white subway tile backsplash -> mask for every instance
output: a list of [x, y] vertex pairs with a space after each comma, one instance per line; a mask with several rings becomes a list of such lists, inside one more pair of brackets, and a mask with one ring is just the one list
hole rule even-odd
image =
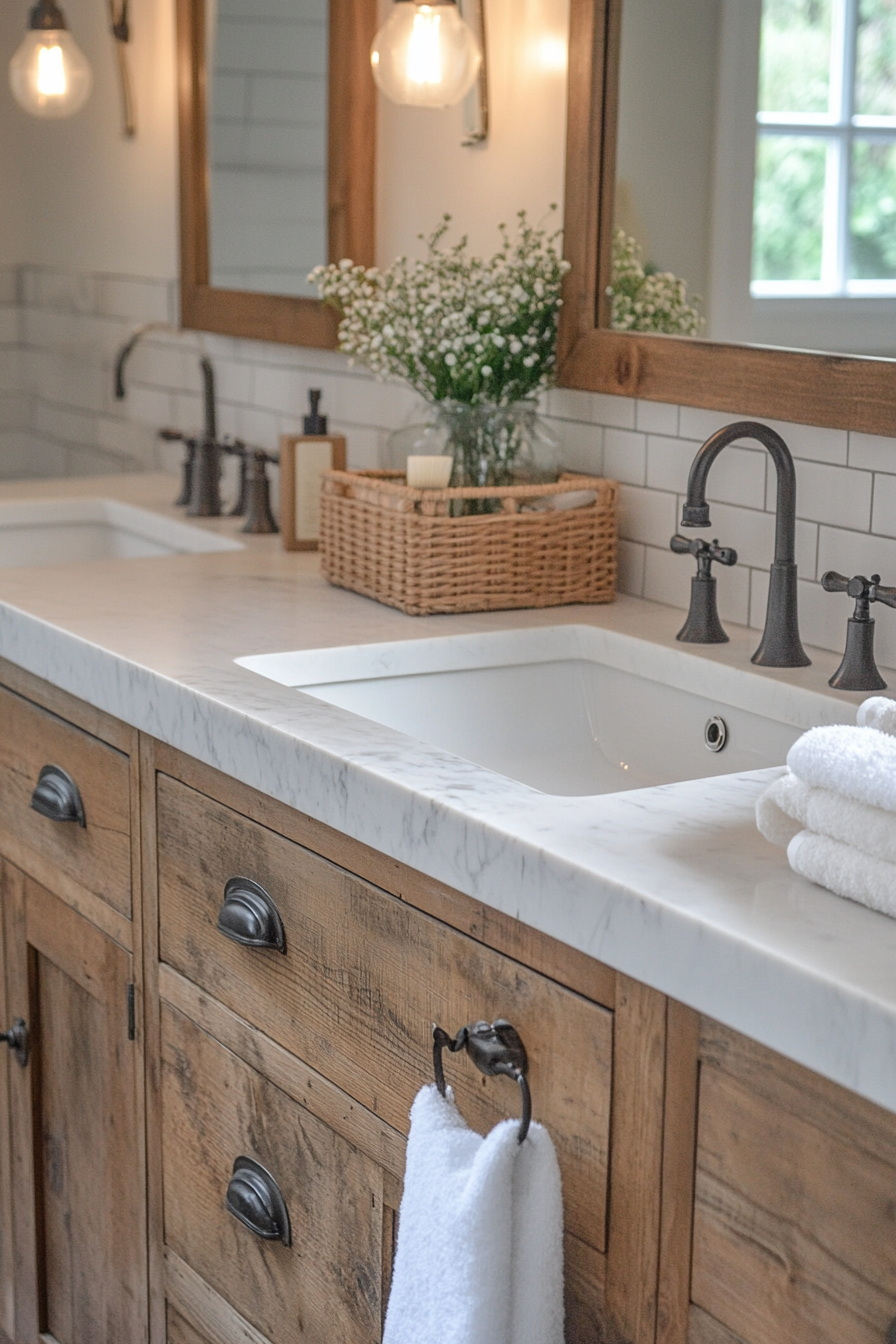
[[886, 472], [896, 472], [896, 439], [854, 432], [849, 435], [849, 466], [861, 469]]
[[674, 534], [677, 517], [675, 495], [628, 485], [622, 485], [620, 497], [620, 535], [626, 539], [654, 545], [665, 537], [667, 541]]
[[566, 469], [593, 475], [605, 475], [603, 446], [605, 430], [601, 427], [586, 423], [554, 419], [544, 415], [544, 420], [551, 432], [555, 434], [560, 441], [562, 466]]
[[635, 596], [643, 596], [645, 570], [646, 548], [643, 544], [620, 539], [619, 544], [618, 562], [619, 566], [617, 583], [619, 591]]
[[817, 583], [801, 581], [798, 586], [800, 632], [803, 643], [839, 652], [845, 648], [847, 620], [853, 613], [854, 602], [842, 594], [829, 594]]
[[603, 423], [598, 416], [592, 416], [594, 396], [588, 392], [562, 388], [552, 388], [546, 393], [547, 413], [552, 417], [586, 422], [594, 420]]
[[896, 476], [876, 474], [874, 478], [871, 531], [875, 534], [896, 537]]
[[635, 413], [636, 403], [632, 398], [596, 393], [592, 394], [591, 418], [595, 423], [622, 428], [634, 429], [635, 425]]
[[764, 421], [779, 432], [795, 458], [841, 465], [846, 465], [848, 452], [848, 435], [846, 431], [775, 420]]
[[64, 448], [31, 429], [24, 431], [5, 431], [0, 438], [0, 479], [37, 478], [51, 478], [66, 475], [66, 454]]
[[0, 397], [0, 429], [5, 431], [12, 430], [23, 430], [28, 426], [31, 410], [31, 399], [23, 393], [11, 392]]
[[37, 404], [35, 418], [35, 427], [38, 433], [49, 439], [59, 442], [65, 446], [76, 445], [86, 447], [95, 447], [95, 419], [89, 413], [79, 411], [71, 407], [61, 407], [45, 401], [41, 401]]
[[[276, 413], [251, 407], [245, 407], [236, 409], [236, 434], [250, 445], [258, 446], [273, 451], [278, 445], [280, 435], [283, 430], [280, 417]], [[300, 428], [291, 432], [300, 432]]]
[[21, 301], [22, 268], [14, 265], [1, 265], [0, 270], [0, 304], [17, 306]]
[[153, 321], [172, 323], [176, 321], [171, 283], [167, 281], [103, 275], [95, 277], [95, 310], [98, 314], [122, 319], [135, 323], [143, 323]]
[[645, 434], [609, 427], [604, 430], [604, 469], [606, 476], [622, 483], [643, 486], [647, 483], [646, 471], [647, 455], [647, 440]]
[[[740, 505], [749, 508], [760, 509], [764, 508], [767, 454], [762, 450], [758, 451], [732, 446], [721, 455], [712, 466], [707, 483], [707, 500]], [[693, 442], [650, 435], [647, 441], [647, 485], [653, 488], [672, 490], [682, 493], [686, 490], [690, 468], [699, 445]]]
[[96, 278], [91, 275], [47, 268], [33, 268], [34, 283], [32, 291], [37, 302], [45, 308], [85, 315], [94, 311], [95, 303]]
[[[137, 276], [81, 275], [56, 269], [26, 266], [0, 269], [0, 477], [179, 467], [181, 446], [161, 444], [155, 435], [164, 424], [195, 430], [203, 420], [197, 357], [205, 351], [217, 372], [220, 431], [275, 450], [281, 433], [300, 431], [310, 387], [320, 387], [332, 430], [346, 434], [351, 466], [382, 466], [389, 432], [429, 414], [422, 400], [401, 384], [380, 384], [336, 352], [241, 340], [205, 333], [152, 332], [136, 350], [130, 365], [126, 401], [112, 398], [112, 365], [116, 351], [137, 323], [177, 321], [177, 283]], [[690, 466], [699, 445], [716, 430], [744, 416], [567, 389], [552, 389], [541, 398], [542, 410], [561, 442], [567, 468], [606, 474], [622, 482], [619, 588], [683, 609], [687, 606], [693, 562], [668, 552], [668, 540], [679, 529], [680, 509]], [[771, 421], [797, 458], [797, 556], [804, 641], [842, 651], [848, 603], [823, 593], [817, 581], [827, 567], [849, 574], [878, 572], [896, 584], [896, 439]], [[721, 619], [764, 626], [769, 567], [774, 551], [775, 474], [767, 453], [749, 440], [723, 452], [709, 476], [712, 526], [699, 534], [737, 548], [740, 559], [733, 571], [716, 566]], [[877, 623], [879, 659], [896, 663], [896, 613], [882, 611]]]
[[[171, 404], [171, 427], [187, 432], [195, 432], [203, 429], [205, 420], [205, 409], [203, 397], [199, 391], [191, 392], [183, 392], [173, 391], [170, 396]], [[218, 426], [218, 434], [224, 434], [223, 427]]]
[[635, 424], [638, 431], [666, 435], [677, 436], [679, 429], [679, 406], [670, 404], [640, 400], [635, 403]]
[[701, 444], [717, 431], [742, 418], [732, 413], [682, 406], [680, 410], [678, 433], [683, 438], [696, 441], [697, 445]]
[[21, 312], [16, 306], [0, 306], [0, 346], [9, 347], [17, 346], [21, 338], [20, 332]]
[[896, 585], [896, 539], [822, 526], [819, 537], [818, 578], [827, 570], [833, 570], [849, 577], [861, 573], [869, 577], [873, 573], [881, 573], [883, 584]]
[[[796, 464], [797, 492], [797, 514], [801, 518], [858, 530], [868, 530], [871, 522], [871, 505], [872, 477], [870, 473], [847, 468], [800, 460]], [[770, 511], [774, 511], [777, 485], [774, 469], [769, 474], [766, 506]]]

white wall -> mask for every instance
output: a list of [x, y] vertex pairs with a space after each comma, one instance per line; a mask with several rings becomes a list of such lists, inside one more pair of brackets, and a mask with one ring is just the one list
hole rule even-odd
[[[0, 79], [0, 144], [14, 143], [17, 163], [12, 172], [12, 191], [21, 199], [17, 226], [2, 235], [3, 261], [66, 266], [80, 271], [135, 274], [170, 278], [176, 274], [176, 119], [173, 53], [173, 5], [164, 0], [137, 0], [133, 7], [133, 72], [139, 121], [139, 138], [129, 143], [121, 135], [119, 96], [105, 0], [62, 0], [70, 29], [94, 67], [94, 90], [84, 109], [70, 120], [44, 122], [28, 115], [14, 102], [4, 73]], [[24, 35], [27, 7], [17, 1], [3, 5], [0, 41], [4, 64]]]
[[430, 233], [445, 212], [452, 214], [457, 231], [468, 233], [473, 250], [484, 253], [496, 250], [496, 224], [512, 221], [522, 207], [538, 220], [553, 202], [563, 207], [566, 101], [565, 49], [568, 30], [568, 0], [485, 0], [489, 60], [490, 132], [483, 146], [462, 147], [462, 112], [460, 106], [445, 110], [401, 108], [380, 99], [379, 116], [377, 197], [378, 263], [385, 264], [398, 254], [419, 252], [418, 233]]
[[[86, 107], [70, 121], [40, 122], [17, 107], [4, 78], [0, 78], [0, 173], [7, 188], [0, 226], [0, 264], [24, 263], [170, 279], [177, 275], [177, 186], [173, 0], [134, 0], [130, 56], [135, 84], [139, 127], [137, 139], [129, 143], [121, 136], [117, 86], [105, 0], [64, 0], [69, 26], [93, 65], [96, 86]], [[382, 263], [413, 247], [418, 233], [430, 230], [447, 210], [477, 248], [488, 250], [495, 246], [494, 226], [524, 206], [538, 218], [552, 201], [562, 203], [565, 124], [565, 68], [556, 59], [566, 40], [568, 0], [486, 0], [492, 98], [492, 133], [485, 147], [461, 148], [460, 108], [440, 112], [395, 107], [381, 99], [378, 144], [378, 254]], [[12, 0], [0, 7], [0, 49], [7, 60], [24, 34], [27, 4]]]

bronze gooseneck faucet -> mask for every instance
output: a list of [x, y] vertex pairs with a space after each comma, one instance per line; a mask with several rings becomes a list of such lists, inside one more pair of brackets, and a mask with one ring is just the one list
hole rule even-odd
[[[184, 463], [184, 478], [182, 490], [175, 504], [187, 506], [188, 517], [216, 517], [221, 515], [220, 481], [221, 467], [221, 449], [217, 435], [217, 414], [215, 373], [210, 359], [202, 354], [199, 361], [203, 387], [204, 427], [202, 437], [194, 440], [175, 431], [163, 431], [161, 436], [170, 440], [180, 439], [186, 444], [187, 454]], [[114, 371], [114, 391], [116, 399], [121, 400], [126, 396], [125, 370], [132, 353], [139, 342], [147, 333], [157, 330], [178, 334], [178, 330], [167, 323], [151, 322], [136, 328], [117, 354]]]
[[793, 459], [786, 444], [779, 434], [770, 427], [758, 422], [744, 421], [731, 424], [710, 437], [698, 451], [690, 470], [686, 503], [683, 507], [681, 526], [694, 528], [710, 526], [710, 511], [706, 499], [707, 478], [712, 465], [724, 448], [737, 440], [748, 438], [758, 441], [771, 455], [777, 474], [777, 493], [775, 551], [771, 569], [765, 630], [759, 646], [752, 658], [754, 664], [769, 667], [801, 667], [810, 665], [810, 660], [803, 649], [799, 635], [797, 596], [797, 566], [795, 560], [796, 482]]

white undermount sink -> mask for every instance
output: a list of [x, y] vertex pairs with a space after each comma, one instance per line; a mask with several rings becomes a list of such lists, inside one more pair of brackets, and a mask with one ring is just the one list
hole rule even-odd
[[20, 567], [116, 558], [121, 559], [191, 553], [230, 551], [243, 549], [239, 542], [147, 510], [106, 498], [36, 499], [0, 502], [0, 568]]
[[[560, 626], [238, 658], [239, 665], [552, 795], [592, 795], [781, 765], [797, 736], [818, 722], [854, 721], [854, 708], [827, 697], [667, 647], [592, 626]], [[717, 745], [719, 732], [728, 737], [721, 751], [709, 750], [707, 738]]]

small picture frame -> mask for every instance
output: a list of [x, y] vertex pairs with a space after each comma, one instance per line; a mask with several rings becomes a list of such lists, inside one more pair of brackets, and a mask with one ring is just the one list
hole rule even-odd
[[323, 471], [330, 469], [346, 470], [346, 441], [344, 436], [333, 434], [319, 435], [283, 435], [280, 440], [280, 479], [281, 531], [284, 549], [290, 551], [314, 551], [319, 547], [320, 478]]

